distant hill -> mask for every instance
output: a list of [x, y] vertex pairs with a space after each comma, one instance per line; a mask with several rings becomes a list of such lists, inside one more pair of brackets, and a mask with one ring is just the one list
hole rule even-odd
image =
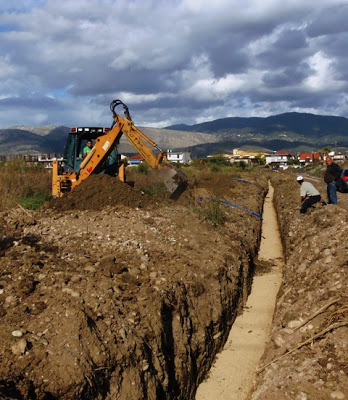
[[[19, 126], [0, 129], [0, 154], [22, 154], [45, 153], [63, 153], [65, 145], [70, 128], [63, 126], [46, 125], [37, 127]], [[191, 147], [196, 145], [212, 143], [219, 141], [219, 136], [213, 137], [207, 133], [193, 132], [186, 132], [147, 127], [139, 128], [151, 139], [156, 142], [162, 150], [175, 149], [183, 149], [187, 150]], [[126, 137], [122, 137], [119, 147], [119, 151], [123, 153], [136, 153], [135, 149], [127, 139]]]
[[53, 130], [57, 128], [57, 126], [55, 125], [47, 125], [35, 126], [15, 125], [17, 126], [12, 126], [6, 129], [16, 129], [24, 131], [28, 131], [36, 134], [42, 136], [44, 136], [48, 134]]
[[348, 138], [348, 119], [343, 117], [315, 115], [308, 113], [303, 113], [291, 112], [263, 118], [259, 117], [244, 118], [236, 117], [225, 118], [193, 125], [187, 125], [183, 124], [168, 126], [167, 129], [202, 132], [217, 134], [224, 134], [240, 132], [246, 132], [266, 135], [275, 133], [282, 134], [291, 133], [297, 135], [308, 137], [324, 137], [328, 135], [340, 136]]
[[[138, 127], [164, 150], [170, 149], [190, 151], [193, 156], [200, 157], [219, 152], [232, 153], [233, 148], [247, 146], [262, 150], [264, 149], [277, 150], [301, 151], [320, 150], [324, 147], [329, 147], [337, 151], [348, 151], [348, 119], [341, 117], [316, 115], [305, 113], [286, 113], [264, 118], [255, 117], [247, 118], [225, 118], [193, 125], [178, 124], [163, 129]], [[59, 153], [63, 152], [68, 133], [70, 129], [64, 126], [46, 125], [37, 127], [23, 126], [18, 126], [0, 129], [0, 154]], [[137, 152], [126, 138], [122, 138], [119, 147], [120, 152], [129, 154]]]
[[259, 117], [243, 118], [237, 117], [225, 118], [193, 125], [188, 125], [182, 124], [169, 126], [165, 129], [181, 130], [197, 132], [205, 132], [213, 136], [219, 136], [219, 141], [208, 146], [204, 144], [193, 146], [190, 150], [199, 157], [209, 152], [231, 152], [233, 148], [245, 145], [254, 146], [261, 148], [268, 148], [274, 150], [304, 151], [313, 150], [320, 150], [324, 147], [329, 147], [338, 151], [348, 151], [348, 119], [342, 117], [317, 115], [306, 113], [300, 113], [292, 112], [263, 118]]
[[63, 152], [68, 132], [71, 130], [67, 127], [50, 125], [51, 126], [37, 127], [25, 127], [19, 126], [2, 129], [0, 129], [0, 154], [22, 154], [45, 153], [61, 153]]
[[[207, 133], [187, 131], [175, 130], [145, 127], [139, 127], [140, 130], [157, 144], [161, 149], [165, 151], [169, 149], [174, 150], [183, 150], [188, 151], [194, 146], [205, 145], [209, 147], [209, 144], [217, 142], [220, 140], [219, 136], [211, 137], [213, 136]], [[123, 137], [120, 142], [119, 150], [123, 153], [135, 153], [136, 151], [127, 139], [128, 138]]]

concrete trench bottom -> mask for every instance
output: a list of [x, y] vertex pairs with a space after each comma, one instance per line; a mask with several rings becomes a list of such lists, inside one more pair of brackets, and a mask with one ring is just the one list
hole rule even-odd
[[259, 260], [267, 262], [273, 267], [263, 274], [256, 274], [253, 279], [251, 291], [243, 311], [236, 319], [232, 327], [223, 350], [218, 354], [206, 380], [199, 385], [196, 395], [196, 400], [247, 400], [251, 395], [258, 365], [264, 351], [268, 339], [278, 291], [280, 287], [282, 276], [283, 258], [282, 247], [273, 200], [274, 188], [269, 184], [269, 190], [265, 199], [263, 216], [261, 245], [258, 256]]

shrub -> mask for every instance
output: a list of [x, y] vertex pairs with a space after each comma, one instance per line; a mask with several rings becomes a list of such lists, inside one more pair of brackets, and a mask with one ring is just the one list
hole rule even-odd
[[222, 225], [225, 221], [226, 218], [224, 213], [222, 210], [219, 202], [212, 202], [209, 207], [207, 211], [206, 218], [214, 227]]
[[240, 161], [239, 164], [239, 168], [243, 170], [245, 170], [247, 166], [246, 162], [244, 161]]
[[156, 196], [163, 195], [167, 193], [167, 189], [164, 183], [162, 182], [156, 182], [150, 184], [146, 187], [142, 189], [144, 193], [150, 196]]
[[206, 158], [206, 161], [210, 164], [222, 165], [229, 166], [231, 165], [230, 161], [226, 157], [218, 156], [214, 156], [216, 157], [212, 157]]
[[210, 168], [211, 172], [219, 172], [221, 169], [219, 165], [217, 164], [212, 164]]
[[144, 163], [140, 163], [138, 167], [137, 168], [137, 172], [138, 172], [142, 174], [147, 175], [149, 172], [149, 168], [148, 164]]

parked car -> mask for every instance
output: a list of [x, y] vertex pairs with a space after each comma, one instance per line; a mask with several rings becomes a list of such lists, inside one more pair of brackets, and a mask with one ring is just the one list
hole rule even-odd
[[340, 176], [338, 180], [337, 181], [337, 188], [339, 192], [344, 193], [348, 193], [348, 168], [343, 168]]

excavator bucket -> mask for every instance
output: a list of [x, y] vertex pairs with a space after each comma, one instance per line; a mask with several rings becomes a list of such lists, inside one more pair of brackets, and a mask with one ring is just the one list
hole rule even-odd
[[177, 200], [180, 196], [186, 189], [188, 184], [188, 179], [185, 173], [181, 171], [176, 170], [173, 168], [163, 168], [158, 171], [158, 176], [165, 185], [167, 189], [170, 194], [170, 199]]

